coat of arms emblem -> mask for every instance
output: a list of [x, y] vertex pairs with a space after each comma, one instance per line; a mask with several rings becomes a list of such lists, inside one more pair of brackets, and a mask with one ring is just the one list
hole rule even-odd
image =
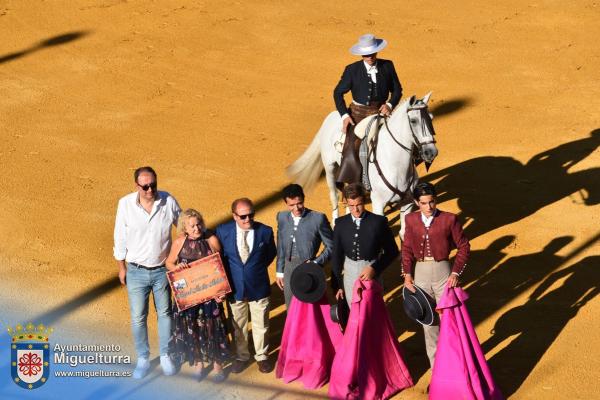
[[50, 366], [50, 354], [48, 338], [52, 332], [52, 328], [48, 328], [41, 324], [36, 327], [33, 323], [29, 323], [24, 328], [18, 323], [15, 328], [8, 328], [8, 331], [11, 336], [11, 373], [13, 382], [25, 389], [35, 389], [43, 385], [47, 380], [49, 376]]

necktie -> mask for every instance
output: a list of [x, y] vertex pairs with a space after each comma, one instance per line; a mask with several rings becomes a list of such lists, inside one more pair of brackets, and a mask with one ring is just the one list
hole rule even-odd
[[372, 66], [370, 66], [368, 70], [368, 74], [371, 76], [371, 80], [376, 83], [377, 81], [376, 75], [378, 71], [376, 65]]
[[242, 231], [243, 235], [242, 236], [242, 244], [240, 253], [240, 257], [243, 263], [246, 263], [247, 259], [248, 259], [250, 250], [249, 247], [247, 240], [247, 236], [249, 231]]

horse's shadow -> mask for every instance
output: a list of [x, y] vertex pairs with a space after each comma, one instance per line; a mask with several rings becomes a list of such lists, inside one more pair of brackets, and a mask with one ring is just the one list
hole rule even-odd
[[426, 176], [423, 180], [430, 181], [440, 180], [435, 184], [438, 191], [438, 203], [457, 199], [460, 210], [459, 215], [465, 226], [465, 233], [471, 240], [502, 226], [516, 222], [561, 199], [578, 193], [580, 195], [572, 197], [573, 201], [590, 206], [600, 203], [600, 166], [574, 172], [568, 171], [596, 150], [600, 144], [600, 128], [590, 132], [590, 137], [563, 144], [534, 156], [525, 164], [506, 156], [486, 156], [471, 159]]

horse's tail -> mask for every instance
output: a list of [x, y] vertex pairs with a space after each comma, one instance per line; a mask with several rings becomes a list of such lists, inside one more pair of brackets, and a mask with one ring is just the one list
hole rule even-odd
[[322, 126], [308, 147], [301, 156], [286, 169], [288, 177], [294, 182], [302, 186], [306, 190], [310, 190], [317, 182], [323, 169], [323, 165], [321, 161], [321, 150], [320, 152]]

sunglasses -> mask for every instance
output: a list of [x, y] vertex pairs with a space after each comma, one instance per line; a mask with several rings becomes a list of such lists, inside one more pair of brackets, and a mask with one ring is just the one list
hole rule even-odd
[[243, 215], [236, 214], [241, 220], [252, 219], [254, 218], [255, 214], [254, 212], [251, 213]]
[[144, 191], [148, 191], [148, 189], [152, 189], [154, 192], [157, 188], [157, 183], [155, 182], [152, 183], [144, 185], [137, 185]]

